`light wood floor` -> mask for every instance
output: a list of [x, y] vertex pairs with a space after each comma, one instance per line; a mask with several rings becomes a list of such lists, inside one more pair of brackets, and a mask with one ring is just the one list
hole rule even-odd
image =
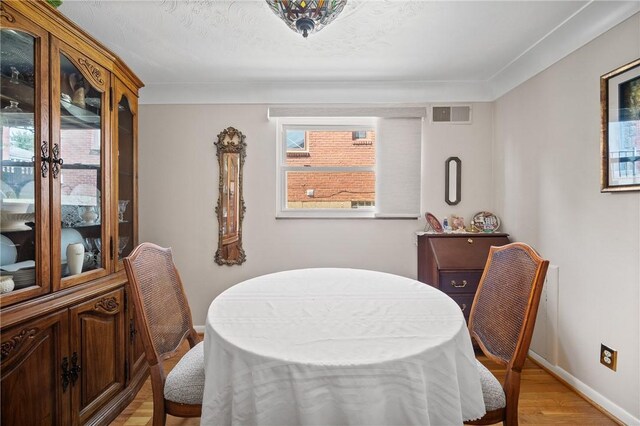
[[[519, 407], [519, 418], [520, 424], [532, 425], [551, 424], [578, 425], [613, 425], [617, 424], [530, 360], [527, 360], [523, 371]], [[153, 405], [150, 381], [148, 379], [134, 400], [118, 417], [112, 424], [117, 426], [126, 425], [151, 425], [152, 409]], [[183, 419], [167, 416], [167, 425], [175, 426], [179, 425], [190, 426], [199, 425], [199, 419]], [[504, 377], [498, 365], [489, 361], [485, 358], [479, 358], [501, 381]], [[174, 364], [166, 366], [170, 369]]]

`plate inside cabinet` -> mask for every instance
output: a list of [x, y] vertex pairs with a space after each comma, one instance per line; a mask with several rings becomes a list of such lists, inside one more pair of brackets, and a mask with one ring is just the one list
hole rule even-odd
[[0, 235], [0, 255], [1, 253], [0, 265], [5, 265], [12, 264], [16, 261], [17, 257], [17, 251], [16, 247], [11, 239], [4, 235]]
[[65, 100], [61, 100], [60, 103], [63, 108], [73, 116], [77, 118], [83, 122], [93, 124], [100, 124], [101, 116], [85, 109], [81, 107], [75, 105]]
[[433, 229], [436, 233], [440, 233], [444, 232], [443, 228], [441, 224], [437, 218], [432, 214], [428, 212], [426, 213], [425, 214], [425, 218], [429, 227]]
[[473, 217], [472, 225], [475, 230], [482, 232], [496, 232], [499, 228], [501, 223], [499, 218], [491, 212], [483, 211], [476, 213]]

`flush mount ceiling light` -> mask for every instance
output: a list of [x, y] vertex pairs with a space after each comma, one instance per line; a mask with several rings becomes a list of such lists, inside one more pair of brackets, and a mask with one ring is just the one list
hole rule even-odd
[[272, 11], [278, 16], [293, 30], [300, 33], [306, 38], [309, 33], [320, 31], [325, 26], [332, 22], [341, 12], [346, 4], [348, 0], [266, 0], [267, 4], [271, 7]]

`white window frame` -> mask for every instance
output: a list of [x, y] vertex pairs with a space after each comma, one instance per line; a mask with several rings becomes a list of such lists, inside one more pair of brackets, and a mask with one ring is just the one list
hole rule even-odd
[[277, 140], [277, 163], [276, 167], [277, 173], [276, 182], [277, 186], [276, 197], [276, 218], [375, 218], [375, 206], [353, 209], [321, 209], [305, 208], [296, 209], [287, 207], [287, 184], [286, 173], [298, 171], [308, 172], [312, 171], [335, 172], [371, 172], [376, 173], [376, 166], [326, 167], [310, 167], [286, 166], [287, 147], [286, 134], [286, 129], [313, 131], [317, 130], [330, 131], [376, 131], [375, 118], [361, 117], [354, 118], [334, 117], [330, 118], [281, 118], [277, 120], [277, 130], [276, 134]]

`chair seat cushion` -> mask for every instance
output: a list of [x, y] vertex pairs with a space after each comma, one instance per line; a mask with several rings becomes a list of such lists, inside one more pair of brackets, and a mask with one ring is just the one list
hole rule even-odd
[[506, 398], [501, 384], [495, 377], [480, 361], [476, 360], [478, 371], [480, 375], [484, 402], [487, 412], [507, 407], [506, 406]]
[[164, 390], [164, 395], [165, 399], [177, 403], [198, 405], [202, 404], [205, 377], [203, 364], [204, 358], [203, 342], [200, 342], [186, 353], [169, 373], [166, 378]]

